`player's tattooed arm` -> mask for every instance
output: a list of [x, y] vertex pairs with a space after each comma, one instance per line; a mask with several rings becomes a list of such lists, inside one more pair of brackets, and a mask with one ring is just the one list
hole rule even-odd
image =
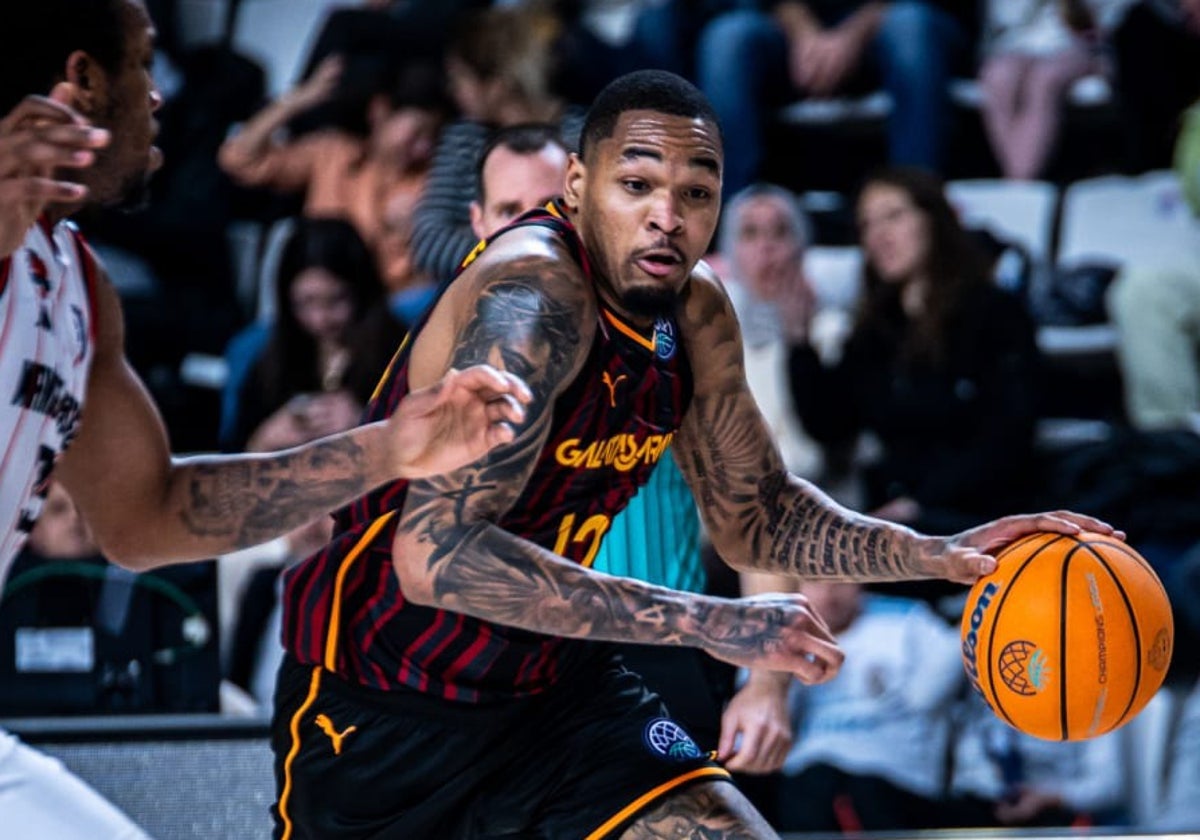
[[841, 506], [809, 482], [789, 474], [746, 383], [741, 335], [727, 297], [715, 281], [702, 275], [692, 285], [680, 308], [683, 339], [697, 361], [695, 395], [673, 449], [695, 495], [712, 541], [725, 560], [740, 568], [812, 578], [860, 580], [900, 580], [936, 576], [930, 561], [941, 550], [945, 540], [920, 536], [911, 529], [854, 513]]
[[526, 420], [512, 444], [494, 450], [487, 459], [446, 475], [410, 483], [393, 548], [397, 575], [408, 600], [460, 612], [501, 624], [566, 637], [699, 647], [734, 664], [791, 671], [816, 680], [836, 670], [841, 653], [800, 596], [776, 596], [751, 602], [701, 597], [594, 572], [493, 524], [519, 499], [549, 433], [556, 399], [576, 375], [590, 348], [596, 324], [595, 304], [578, 275], [555, 260], [531, 259], [480, 268], [481, 280], [471, 314], [460, 329], [452, 364], [461, 365], [485, 361], [522, 376], [534, 394]]

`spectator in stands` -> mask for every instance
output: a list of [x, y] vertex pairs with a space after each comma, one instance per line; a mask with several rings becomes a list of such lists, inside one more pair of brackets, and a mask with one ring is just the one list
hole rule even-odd
[[1111, 824], [1126, 818], [1125, 782], [1119, 733], [1111, 733], [1083, 741], [1068, 742], [1048, 741], [1020, 733], [1003, 721], [973, 692], [963, 703], [953, 751], [953, 772], [949, 798], [938, 808], [942, 827], [1013, 827]]
[[321, 130], [290, 140], [280, 136], [291, 119], [334, 97], [342, 70], [341, 58], [328, 57], [310, 78], [258, 113], [221, 147], [219, 161], [224, 170], [242, 184], [304, 195], [303, 215], [310, 217], [333, 217], [349, 219], [376, 256], [378, 271], [390, 292], [397, 293], [429, 282], [414, 267], [409, 253], [412, 215], [425, 184], [435, 143], [449, 109], [441, 74], [430, 65], [414, 64], [401, 68], [389, 89], [372, 97], [368, 109], [369, 136], [359, 137], [338, 129]]
[[1200, 799], [1195, 795], [1200, 788], [1200, 681], [1183, 701], [1183, 708], [1173, 732], [1168, 750], [1165, 791], [1160, 808], [1153, 813], [1148, 827], [1155, 832], [1200, 833]]
[[982, 114], [988, 137], [1004, 178], [1030, 180], [1042, 175], [1057, 139], [1065, 97], [1074, 81], [1103, 69], [1095, 54], [1099, 38], [1115, 21], [1115, 15], [1125, 3], [1119, 0], [991, 0], [986, 5], [983, 49], [985, 56], [979, 76], [983, 91]]
[[[1111, 320], [1118, 330], [1117, 356], [1122, 375], [1127, 414], [1132, 425], [1144, 431], [1189, 429], [1200, 432], [1200, 360], [1196, 359], [1200, 341], [1200, 237], [1200, 192], [1193, 186], [1200, 183], [1200, 117], [1191, 132], [1180, 135], [1177, 158], [1181, 195], [1187, 199], [1196, 221], [1191, 241], [1160, 249], [1156, 265], [1125, 265], [1109, 289], [1106, 302]], [[1188, 143], [1198, 147], [1189, 152]]]
[[854, 94], [883, 85], [895, 103], [888, 125], [889, 160], [893, 163], [938, 169], [944, 161], [950, 112], [947, 87], [954, 64], [967, 53], [968, 34], [975, 30], [968, 11], [973, 4], [911, 0], [866, 3], [861, 0], [761, 0], [759, 9], [740, 9], [718, 16], [703, 29], [697, 49], [697, 80], [719, 114], [725, 136], [726, 166], [723, 190], [730, 196], [758, 177], [764, 153], [763, 132], [772, 110], [789, 99]]
[[560, 89], [570, 101], [587, 106], [605, 84], [623, 73], [649, 68], [668, 70], [691, 78], [695, 43], [704, 22], [716, 13], [738, 5], [739, 0], [561, 0], [555, 5], [564, 23], [560, 51], [563, 58]]
[[561, 195], [569, 154], [556, 125], [548, 123], [527, 123], [500, 129], [488, 140], [475, 167], [477, 188], [476, 198], [470, 203], [470, 221], [473, 234], [479, 240], [486, 239], [527, 211], [544, 205]]
[[792, 391], [799, 414], [811, 435], [825, 443], [841, 443], [863, 431], [873, 432], [881, 444], [880, 458], [863, 473], [863, 505], [880, 516], [938, 532], [954, 529], [954, 523], [984, 521], [991, 511], [1029, 504], [1022, 488], [1030, 463], [1036, 414], [1039, 359], [1034, 339], [1034, 325], [1019, 300], [991, 284], [987, 263], [960, 225], [937, 178], [915, 169], [890, 169], [868, 177], [857, 201], [857, 218], [864, 257], [863, 291], [856, 319], [839, 362], [826, 368], [811, 346], [811, 314], [798, 317], [790, 360]]
[[65, 489], [59, 482], [50, 481], [42, 513], [30, 534], [26, 549], [42, 558], [51, 559], [74, 559], [99, 556], [99, 550], [89, 527]]
[[1129, 170], [1136, 173], [1168, 168], [1179, 125], [1180, 114], [1200, 96], [1200, 0], [1139, 0], [1128, 12], [1113, 34], [1112, 42], [1115, 61], [1117, 102], [1121, 112], [1120, 124], [1126, 138]]
[[847, 656], [838, 678], [817, 686], [794, 685], [790, 708], [798, 736], [785, 764], [779, 799], [779, 827], [784, 830], [822, 832], [927, 828], [933, 825], [947, 770], [951, 729], [951, 701], [963, 683], [957, 632], [919, 601], [863, 593], [860, 584], [806, 581], [800, 589], [824, 618]]
[[741, 324], [747, 380], [792, 473], [816, 480], [823, 474], [823, 452], [804, 430], [788, 392], [788, 338], [796, 322], [806, 320], [816, 307], [815, 295], [804, 273], [803, 257], [810, 238], [810, 222], [793, 193], [782, 187], [762, 183], [747, 188], [733, 197], [723, 212], [720, 251], [726, 265], [723, 278]]
[[475, 168], [491, 133], [498, 128], [531, 122], [549, 122], [560, 126], [567, 149], [575, 149], [583, 114], [568, 110], [566, 103], [551, 86], [555, 74], [554, 45], [561, 29], [556, 17], [539, 8], [498, 7], [468, 15], [450, 46], [447, 61], [451, 90], [463, 117], [445, 128], [436, 147], [428, 183], [413, 219], [413, 254], [419, 268], [438, 280], [450, 277], [477, 241], [471, 227], [470, 204], [476, 195]]
[[238, 388], [238, 403], [230, 427], [224, 430], [226, 447], [238, 448], [244, 444], [256, 451], [278, 450], [354, 426], [362, 409], [403, 337], [405, 329], [391, 315], [370, 253], [349, 221], [330, 219], [301, 219], [284, 247], [276, 281], [277, 315], [261, 353]]

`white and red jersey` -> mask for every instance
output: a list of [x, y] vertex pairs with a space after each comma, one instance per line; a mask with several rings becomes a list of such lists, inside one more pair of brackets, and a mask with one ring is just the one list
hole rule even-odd
[[41, 220], [27, 234], [21, 246], [8, 258], [0, 261], [0, 582], [28, 535], [42, 508], [52, 466], [77, 433], [95, 345], [96, 319], [96, 263], [75, 226], [65, 220], [52, 226]]

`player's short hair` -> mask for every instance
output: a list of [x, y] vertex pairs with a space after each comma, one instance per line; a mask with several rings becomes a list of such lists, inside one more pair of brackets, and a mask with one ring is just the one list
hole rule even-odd
[[485, 199], [485, 189], [483, 175], [487, 160], [497, 148], [505, 148], [519, 155], [533, 155], [550, 145], [557, 146], [567, 152], [567, 147], [558, 126], [548, 123], [523, 123], [502, 128], [492, 133], [477, 159], [475, 173], [476, 197], [479, 202], [483, 203]]
[[6, 114], [26, 96], [32, 94], [46, 95], [62, 77], [68, 56], [77, 49], [86, 52], [109, 74], [118, 73], [126, 51], [126, 0], [19, 0], [5, 4], [1, 29], [5, 42], [0, 54], [0, 116]]
[[619, 77], [609, 84], [598, 94], [586, 116], [580, 139], [580, 155], [585, 161], [591, 149], [602, 140], [611, 137], [622, 113], [634, 110], [647, 110], [669, 115], [703, 120], [715, 127], [723, 142], [719, 121], [714, 109], [702, 92], [689, 82], [676, 74], [659, 70], [640, 70]]

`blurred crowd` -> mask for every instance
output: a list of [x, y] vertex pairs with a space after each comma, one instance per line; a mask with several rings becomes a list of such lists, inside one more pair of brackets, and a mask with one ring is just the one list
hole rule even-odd
[[[741, 319], [748, 380], [789, 467], [852, 507], [932, 533], [950, 533], [1012, 511], [1065, 507], [1108, 518], [1156, 566], [1176, 610], [1176, 661], [1154, 713], [1164, 784], [1149, 808], [1135, 780], [1149, 759], [1121, 733], [1071, 745], [1042, 742], [1007, 728], [965, 687], [956, 628], [965, 593], [951, 585], [802, 584], [847, 651], [845, 670], [828, 686], [789, 686], [777, 753], [741, 781], [781, 830], [839, 832], [967, 826], [1123, 825], [1200, 831], [1194, 788], [1200, 773], [1200, 303], [1200, 0], [986, 0], [982, 2], [815, 0], [385, 0], [365, 3], [159, 0], [147, 3], [159, 29], [160, 143], [167, 159], [143, 208], [89, 213], [78, 220], [108, 266], [125, 304], [130, 356], [162, 409], [176, 450], [277, 450], [353, 426], [396, 347], [476, 243], [557, 194], [588, 103], [611, 78], [640, 67], [668, 68], [699, 84], [721, 115], [725, 146], [725, 211], [711, 255]], [[280, 570], [322, 544], [330, 524], [319, 520], [271, 544], [139, 587], [104, 567], [69, 498], [56, 491], [11, 577], [0, 610], [7, 645], [20, 627], [108, 622], [106, 687], [62, 711], [251, 711], [267, 701], [280, 657], [276, 592]], [[1005, 228], [968, 217], [946, 182], [1069, 187], [1110, 177], [1160, 184], [1149, 224], [1171, 232], [1149, 258], [1060, 265]], [[609, 532], [595, 568], [697, 591], [735, 593], [791, 583], [735, 580], [710, 556], [685, 483], [669, 458]], [[628, 655], [705, 741], [746, 685], [713, 663], [630, 650]], [[1107, 325], [1116, 339], [1099, 349], [1056, 351], [1049, 335]], [[40, 596], [38, 568], [82, 579], [76, 600]], [[131, 662], [197, 671], [149, 686]], [[112, 613], [121, 588], [170, 604]], [[682, 668], [712, 696], [672, 691]], [[19, 687], [0, 695], [0, 714], [25, 710]], [[139, 620], [171, 628], [152, 642], [132, 629]], [[875, 113], [859, 107], [883, 93], [887, 107]], [[175, 609], [184, 623], [144, 616]]]

